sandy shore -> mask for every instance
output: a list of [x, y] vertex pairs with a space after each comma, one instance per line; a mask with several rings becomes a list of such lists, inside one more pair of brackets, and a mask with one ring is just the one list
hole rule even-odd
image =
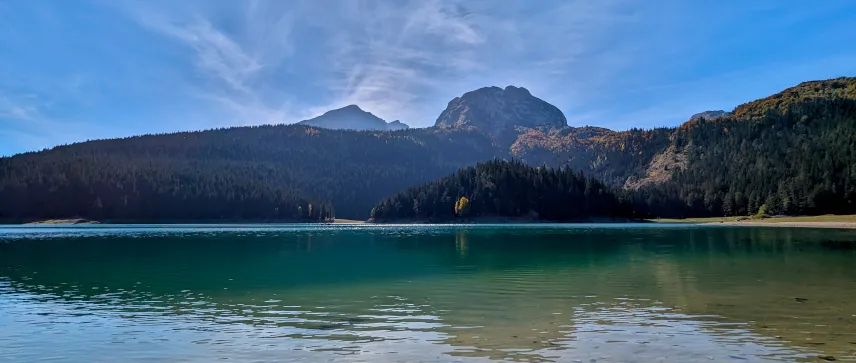
[[364, 221], [359, 220], [339, 219], [337, 218], [331, 223], [336, 224], [363, 224], [366, 222]]
[[99, 224], [99, 222], [78, 218], [73, 218], [71, 219], [58, 219], [46, 220], [28, 223], [24, 224], [33, 225], [55, 225], [78, 224]]
[[706, 223], [699, 223], [702, 225], [736, 226], [768, 227], [778, 227], [801, 228], [824, 228], [847, 229], [856, 229], [856, 222], [793, 222], [759, 221], [734, 221], [730, 222]]

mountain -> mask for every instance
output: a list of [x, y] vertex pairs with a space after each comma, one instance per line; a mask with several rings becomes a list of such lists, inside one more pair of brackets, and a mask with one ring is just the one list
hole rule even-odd
[[804, 82], [771, 96], [737, 106], [731, 114], [737, 118], [747, 120], [757, 120], [765, 118], [770, 113], [782, 114], [791, 112], [794, 105], [821, 102], [828, 100], [839, 100], [843, 99], [850, 100], [856, 99], [856, 77], [841, 77], [834, 79]]
[[654, 180], [641, 180], [634, 184], [643, 199], [678, 198], [683, 205], [652, 213], [688, 216], [742, 215], [755, 214], [762, 211], [768, 214], [856, 214], [856, 78], [839, 78], [830, 80], [806, 82], [771, 96], [738, 106], [730, 115], [710, 120], [690, 120], [675, 129], [668, 144], [653, 160], [673, 160], [671, 169], [662, 170], [663, 163], [652, 161], [647, 174], [665, 174]]
[[0, 220], [32, 220], [74, 216], [98, 220], [256, 220], [287, 219], [302, 206], [303, 215], [309, 215], [309, 203], [317, 213], [321, 205], [330, 204], [331, 214], [339, 218], [366, 219], [374, 203], [392, 192], [443, 176], [461, 167], [502, 155], [486, 136], [467, 130], [411, 129], [396, 132], [332, 130], [296, 125], [268, 125], [154, 135], [86, 142], [56, 147], [48, 150], [0, 158]]
[[356, 105], [350, 105], [342, 108], [329, 111], [320, 116], [311, 119], [298, 122], [298, 124], [309, 126], [331, 129], [346, 130], [396, 130], [409, 129], [408, 125], [404, 124], [397, 120], [389, 123], [369, 112], [364, 111]]
[[[307, 217], [310, 203], [314, 206], [312, 215], [320, 215], [319, 206], [325, 206], [325, 213], [341, 218], [366, 219], [373, 205], [391, 193], [447, 175], [462, 167], [482, 161], [511, 157], [509, 142], [500, 143], [491, 135], [473, 127], [410, 129], [393, 132], [340, 130], [306, 127], [310, 125], [329, 127], [378, 127], [384, 121], [353, 105], [330, 112], [301, 124], [233, 128], [92, 141], [60, 146], [44, 151], [0, 158], [0, 220], [24, 220], [45, 218], [76, 217], [104, 220], [261, 220], [299, 218], [298, 205]], [[515, 111], [516, 118], [505, 117], [513, 125], [540, 126], [544, 122], [528, 123], [524, 110], [554, 109], [554, 125], [564, 124], [564, 116], [553, 107], [533, 97], [526, 90], [510, 87], [506, 90], [497, 89], [510, 100], [523, 99], [521, 105], [504, 104]], [[386, 128], [406, 127], [399, 122], [390, 122]], [[243, 212], [250, 205], [257, 205], [259, 210]], [[464, 95], [462, 105], [470, 104], [471, 97]], [[354, 119], [363, 120], [360, 124], [344, 124]], [[464, 112], [470, 118], [478, 113]], [[483, 123], [472, 118], [473, 125]], [[510, 136], [517, 137], [515, 129]]]
[[703, 118], [708, 120], [726, 116], [727, 116], [731, 113], [721, 110], [718, 110], [714, 111], [707, 111], [695, 114], [691, 116], [690, 120], [697, 120]]
[[[540, 124], [517, 124], [510, 145], [500, 142], [499, 146], [513, 157], [528, 164], [571, 168], [602, 180], [609, 186], [626, 188], [634, 200], [634, 209], [648, 215], [677, 217], [757, 214], [760, 210], [769, 214], [793, 214], [856, 213], [856, 82], [856, 78], [839, 78], [822, 81], [805, 82], [774, 95], [738, 106], [731, 113], [715, 111], [697, 114], [678, 127], [616, 131], [595, 127], [545, 127]], [[486, 123], [462, 117], [459, 125], [474, 124], [483, 127]]]
[[387, 125], [387, 129], [392, 131], [397, 130], [409, 129], [409, 125], [405, 124], [398, 120], [394, 120], [396, 121], [389, 122]]
[[563, 113], [556, 107], [534, 96], [527, 89], [509, 86], [504, 89], [497, 87], [487, 87], [466, 93], [452, 100], [437, 119], [434, 126], [441, 128], [465, 128], [470, 127], [492, 136], [497, 137], [512, 133], [519, 127], [531, 128], [548, 127], [567, 127], [567, 121]]
[[402, 191], [382, 201], [372, 209], [372, 219], [377, 222], [418, 221], [445, 222], [458, 220], [463, 221], [483, 219], [539, 220], [560, 222], [565, 221], [588, 221], [606, 218], [627, 220], [635, 217], [630, 205], [621, 201], [613, 190], [596, 180], [569, 169], [535, 168], [519, 162], [495, 160], [464, 168], [447, 177]]
[[[351, 131], [309, 127], [305, 124], [230, 128], [84, 142], [0, 159], [0, 220], [71, 217], [95, 219], [182, 220], [242, 219], [261, 220], [301, 220], [332, 215], [342, 218], [364, 219], [378, 202], [394, 193], [440, 178], [477, 162], [512, 158], [525, 164], [575, 170], [602, 181], [609, 188], [626, 189], [637, 212], [661, 216], [749, 215], [759, 212], [797, 214], [856, 213], [856, 78], [840, 78], [823, 81], [806, 82], [774, 95], [738, 106], [728, 115], [690, 119], [678, 127], [616, 131], [595, 127], [569, 127], [562, 112], [521, 88], [482, 88], [455, 98], [437, 120], [435, 127], [387, 132], [392, 122], [379, 131]], [[313, 120], [348, 120], [357, 114], [377, 126], [380, 119], [354, 106], [329, 112]], [[329, 127], [356, 127], [330, 121]]]
[[586, 126], [588, 127], [567, 127], [544, 130], [540, 129], [521, 129], [509, 149], [510, 154], [515, 158], [533, 165], [546, 165], [556, 167], [566, 167], [583, 171], [588, 175], [594, 176], [613, 186], [624, 185], [628, 179], [634, 178], [645, 174], [652, 159], [666, 148], [674, 131], [674, 128], [661, 128], [649, 130], [635, 129], [624, 131], [614, 131], [602, 128]]

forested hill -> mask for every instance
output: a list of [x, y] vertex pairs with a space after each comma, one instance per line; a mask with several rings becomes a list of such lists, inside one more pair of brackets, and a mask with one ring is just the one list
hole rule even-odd
[[494, 157], [498, 152], [486, 137], [464, 130], [345, 131], [321, 129], [298, 125], [282, 125], [236, 128], [94, 141], [58, 147], [40, 152], [0, 158], [0, 219], [8, 220], [69, 217], [100, 219], [165, 220], [211, 220], [215, 219], [286, 220], [320, 215], [320, 206], [333, 203], [323, 211], [341, 218], [366, 219], [372, 205], [391, 192], [445, 175], [457, 168]]
[[[717, 114], [714, 119], [695, 118], [674, 129], [634, 130], [619, 132], [598, 128], [527, 129], [511, 147], [512, 155], [524, 154], [545, 164], [562, 166], [565, 178], [575, 175], [568, 170], [582, 170], [607, 180], [610, 187], [624, 186], [621, 198], [630, 202], [635, 215], [670, 217], [773, 215], [856, 214], [856, 77], [831, 80], [804, 83], [772, 96], [739, 106], [730, 114]], [[454, 217], [455, 198], [467, 197], [476, 215], [518, 217], [531, 214], [546, 220], [567, 220], [591, 213], [596, 216], [604, 211], [590, 211], [588, 203], [597, 202], [586, 193], [582, 199], [577, 189], [562, 186], [563, 193], [552, 190], [553, 183], [574, 183], [570, 181], [556, 181], [556, 170], [542, 169], [530, 171], [518, 163], [508, 164], [494, 162], [463, 170], [453, 176], [396, 194], [375, 207], [375, 215], [379, 220], [410, 219], [446, 220]], [[544, 194], [559, 204], [540, 201]], [[613, 201], [600, 201], [612, 206]]]
[[625, 220], [636, 217], [630, 205], [619, 200], [614, 191], [595, 179], [585, 177], [580, 173], [567, 168], [560, 169], [540, 167], [535, 168], [516, 161], [495, 160], [462, 169], [450, 176], [399, 192], [378, 204], [372, 211], [372, 218], [377, 222], [412, 221], [426, 221], [437, 222], [505, 218], [513, 220], [574, 221], [613, 219]]
[[634, 209], [662, 216], [748, 215], [763, 210], [771, 214], [856, 213], [856, 78], [841, 78], [823, 81], [806, 82], [769, 97], [738, 106], [731, 112], [704, 113], [676, 128], [616, 131], [595, 127], [568, 127], [563, 112], [519, 87], [485, 88], [458, 96], [439, 116], [436, 127], [393, 131], [342, 131], [295, 125], [245, 127], [84, 142], [0, 159], [0, 220], [79, 217], [98, 219], [176, 220], [246, 219], [261, 220], [315, 220], [331, 215], [341, 218], [366, 219], [372, 206], [393, 193], [448, 175], [460, 168], [496, 158], [513, 158], [529, 165], [579, 170], [611, 187], [633, 190]]
[[652, 212], [659, 215], [690, 216], [746, 215], [762, 212], [768, 214], [856, 214], [856, 78], [840, 78], [832, 80], [804, 83], [775, 95], [737, 107], [731, 115], [710, 120], [701, 119], [688, 122], [678, 128], [671, 137], [670, 145], [654, 159], [661, 163], [652, 163], [647, 178], [635, 185], [645, 203], [671, 198], [679, 198], [683, 204]]

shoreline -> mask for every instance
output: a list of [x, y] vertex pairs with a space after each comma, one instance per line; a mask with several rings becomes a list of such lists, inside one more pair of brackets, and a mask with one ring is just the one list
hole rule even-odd
[[366, 224], [384, 225], [401, 224], [446, 224], [465, 225], [488, 224], [614, 224], [637, 223], [653, 223], [649, 220], [643, 219], [613, 218], [594, 217], [575, 220], [560, 221], [542, 220], [527, 218], [497, 217], [477, 217], [475, 218], [466, 218], [447, 220], [428, 220], [406, 219], [397, 219], [378, 221], [367, 221]]
[[79, 218], [68, 218], [66, 219], [51, 219], [31, 222], [23, 223], [17, 223], [23, 225], [85, 225], [102, 224], [101, 222]]
[[256, 225], [279, 224], [362, 224], [366, 221], [343, 219], [338, 219], [331, 221], [318, 222], [314, 221], [280, 221], [250, 220], [169, 220], [159, 221], [137, 220], [113, 220], [99, 221], [80, 218], [58, 218], [56, 219], [51, 219], [31, 221], [12, 220], [0, 221], [0, 226], [53, 226], [76, 225], [135, 225], [158, 224], [164, 225], [209, 224], [213, 225], [224, 224], [252, 224]]
[[770, 221], [766, 222], [762, 221], [734, 221], [732, 222], [721, 222], [693, 223], [695, 225], [710, 226], [761, 227], [782, 228], [814, 228], [837, 229], [856, 229], [856, 222], [824, 222], [798, 221], [784, 222]]
[[761, 218], [752, 218], [743, 216], [737, 217], [718, 217], [675, 219], [652, 219], [651, 222], [660, 223], [683, 223], [696, 225], [717, 226], [752, 227], [795, 228], [821, 228], [844, 229], [856, 229], [856, 215], [818, 215], [814, 216], [776, 216]]
[[207, 225], [237, 224], [256, 225], [292, 224], [347, 225], [373, 225], [444, 224], [467, 225], [490, 224], [621, 224], [629, 223], [678, 224], [705, 226], [750, 227], [849, 229], [856, 229], [856, 215], [826, 215], [822, 216], [784, 217], [776, 217], [760, 219], [743, 219], [746, 217], [722, 217], [679, 219], [625, 219], [595, 218], [571, 221], [552, 221], [517, 218], [478, 218], [458, 220], [402, 220], [368, 221], [345, 219], [337, 219], [333, 221], [317, 222], [228, 220], [166, 221], [144, 221], [140, 220], [126, 221], [97, 221], [80, 218], [51, 219], [36, 221], [0, 221], [0, 225], [39, 226], [53, 226], [143, 224], [177, 225], [188, 224]]

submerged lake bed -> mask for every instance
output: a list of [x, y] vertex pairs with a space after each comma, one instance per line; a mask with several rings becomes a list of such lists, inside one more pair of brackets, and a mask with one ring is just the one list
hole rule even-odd
[[795, 361], [856, 361], [856, 230], [634, 224], [588, 225], [180, 225], [0, 226], [0, 356], [4, 362], [176, 362], [206, 362], [223, 359], [242, 362], [626, 362]]

